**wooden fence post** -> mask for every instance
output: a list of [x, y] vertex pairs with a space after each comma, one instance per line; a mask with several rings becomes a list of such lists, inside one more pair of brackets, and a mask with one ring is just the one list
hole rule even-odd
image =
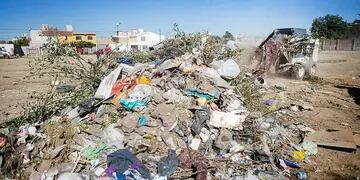
[[337, 38], [336, 41], [335, 50], [338, 50], [339, 40]]
[[352, 46], [351, 50], [354, 51], [355, 49], [355, 43], [356, 39], [352, 39]]

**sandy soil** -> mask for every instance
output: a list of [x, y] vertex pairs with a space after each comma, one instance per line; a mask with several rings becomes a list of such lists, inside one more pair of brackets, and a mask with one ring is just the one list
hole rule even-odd
[[[324, 78], [327, 83], [321, 82], [299, 81], [275, 75], [267, 75], [266, 82], [270, 85], [281, 84], [286, 87], [286, 91], [280, 92], [269, 93], [269, 98], [275, 98], [285, 103], [290, 103], [298, 101], [300, 99], [311, 104], [315, 109], [311, 111], [303, 111], [289, 114], [282, 119], [284, 124], [290, 124], [294, 122], [303, 122], [310, 127], [316, 130], [326, 129], [330, 128], [335, 129], [346, 129], [354, 131], [360, 131], [360, 105], [356, 104], [353, 96], [359, 96], [359, 91], [355, 91], [344, 88], [338, 88], [334, 85], [344, 85], [360, 87], [360, 52], [321, 52], [319, 56], [318, 72], [318, 76]], [[19, 115], [22, 109], [20, 105], [29, 102], [32, 93], [37, 92], [46, 92], [49, 82], [47, 78], [25, 78], [30, 75], [29, 71], [28, 62], [33, 58], [20, 58], [7, 60], [0, 59], [0, 122], [7, 121]], [[359, 152], [350, 153], [322, 148], [319, 148], [318, 155], [310, 158], [309, 163], [304, 166], [310, 179], [353, 179], [360, 176], [360, 157]], [[345, 123], [349, 124], [344, 126]]]
[[30, 100], [31, 95], [36, 92], [46, 92], [48, 89], [49, 79], [46, 78], [30, 77], [30, 69], [28, 65], [30, 60], [33, 58], [18, 58], [16, 59], [0, 59], [0, 122], [4, 122], [9, 120], [17, 116], [22, 110], [22, 106], [26, 104]]

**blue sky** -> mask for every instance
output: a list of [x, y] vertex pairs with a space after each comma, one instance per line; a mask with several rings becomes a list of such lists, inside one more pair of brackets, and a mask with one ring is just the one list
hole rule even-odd
[[227, 30], [234, 34], [240, 34], [254, 36], [264, 36], [271, 32], [273, 28], [284, 27], [303, 27], [308, 29], [311, 25], [312, 21], [315, 17], [322, 16], [326, 14], [337, 14], [352, 22], [357, 17], [360, 12], [360, 0], [246, 0], [138, 0], [57, 0], [53, 1], [47, 0], [1, 0], [0, 7], [1, 11], [0, 34], [0, 39], [5, 39], [20, 35], [30, 29], [39, 29], [42, 24], [48, 24], [53, 27], [64, 29], [66, 24], [72, 24], [75, 31], [97, 32], [97, 36], [108, 37], [116, 32], [116, 23], [121, 22], [120, 30], [128, 30], [141, 27], [148, 31], [161, 32], [166, 35], [171, 35], [171, 30], [174, 23], [178, 23], [182, 29], [188, 32], [202, 31], [207, 30], [215, 34], [222, 34]]

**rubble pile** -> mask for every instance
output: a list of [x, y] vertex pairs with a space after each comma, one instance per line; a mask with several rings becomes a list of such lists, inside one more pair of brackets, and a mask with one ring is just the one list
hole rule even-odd
[[[287, 179], [297, 174], [302, 162], [318, 151], [312, 143], [297, 145], [290, 141], [301, 130], [282, 126], [277, 117], [282, 113], [271, 113], [265, 116], [260, 112], [250, 112], [245, 103], [246, 98], [236, 86], [234, 79], [247, 79], [246, 83], [252, 83], [251, 87], [262, 88], [250, 74], [241, 73], [236, 61], [230, 57], [224, 57], [223, 51], [227, 51], [226, 43], [217, 40], [214, 45], [209, 45], [207, 37], [201, 37], [198, 42], [191, 45], [191, 51], [185, 51], [181, 42], [172, 39], [171, 48], [168, 42], [158, 45], [154, 51], [162, 58], [148, 63], [123, 62], [103, 78], [93, 98], [87, 99], [74, 108], [70, 106], [57, 115], [44, 122], [24, 125], [12, 132], [2, 128], [1, 144], [2, 150], [1, 159], [3, 176], [20, 178], [41, 179], [181, 179], [189, 178], [200, 179]], [[176, 54], [168, 55], [171, 49], [176, 49]]]

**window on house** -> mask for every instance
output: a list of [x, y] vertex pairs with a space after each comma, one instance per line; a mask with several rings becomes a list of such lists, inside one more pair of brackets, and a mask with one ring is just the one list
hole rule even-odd
[[146, 45], [144, 45], [142, 46], [143, 50], [148, 50], [148, 46]]
[[145, 41], [145, 37], [141, 37], [141, 41]]
[[76, 40], [82, 40], [81, 36], [76, 36]]
[[89, 40], [93, 40], [93, 37], [91, 36], [87, 36], [88, 41]]

